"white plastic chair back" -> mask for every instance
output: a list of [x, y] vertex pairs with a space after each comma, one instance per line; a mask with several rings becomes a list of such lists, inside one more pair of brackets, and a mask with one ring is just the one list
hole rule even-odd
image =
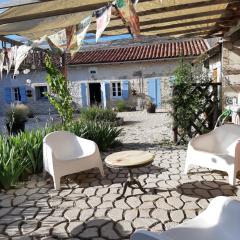
[[81, 156], [83, 153], [83, 151], [75, 135], [69, 132], [65, 131], [56, 131], [54, 132], [49, 134], [45, 139], [45, 143], [50, 146], [54, 153], [57, 159], [69, 159]]

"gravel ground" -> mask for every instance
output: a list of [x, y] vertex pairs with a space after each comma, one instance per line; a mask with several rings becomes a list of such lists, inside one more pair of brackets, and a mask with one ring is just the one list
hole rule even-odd
[[[127, 178], [127, 171], [104, 168], [106, 176], [102, 178], [97, 170], [91, 170], [64, 177], [61, 182], [61, 190], [57, 191], [53, 190], [53, 185], [51, 177], [44, 180], [41, 174], [37, 176], [32, 176], [30, 180], [9, 191], [0, 193], [0, 239], [25, 239], [40, 239], [49, 240], [58, 239], [127, 240], [136, 229], [142, 228], [152, 231], [164, 231], [196, 216], [207, 207], [212, 198], [221, 195], [229, 196], [240, 200], [240, 188], [238, 179], [236, 187], [230, 186], [227, 182], [227, 175], [217, 171], [210, 171], [204, 168], [193, 168], [188, 176], [182, 174], [186, 152], [184, 148], [176, 148], [159, 144], [171, 138], [170, 117], [165, 113], [148, 114], [144, 112], [131, 112], [118, 114], [124, 118], [123, 133], [120, 138], [123, 144], [113, 151], [131, 149], [148, 150], [156, 156], [152, 165], [134, 170], [135, 176], [148, 192], [144, 194], [137, 189], [128, 189], [125, 198], [115, 200], [122, 193], [122, 186]], [[110, 152], [102, 154], [106, 156]], [[44, 120], [40, 123], [44, 125]]]

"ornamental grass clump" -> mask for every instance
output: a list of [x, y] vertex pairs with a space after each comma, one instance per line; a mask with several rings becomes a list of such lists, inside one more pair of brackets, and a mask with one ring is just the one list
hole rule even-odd
[[20, 177], [28, 166], [28, 162], [24, 156], [22, 159], [21, 149], [20, 145], [15, 143], [16, 142], [9, 141], [9, 139], [4, 137], [5, 136], [0, 136], [0, 183], [1, 187], [5, 189], [9, 189], [11, 187], [16, 184]]
[[83, 109], [81, 110], [80, 115], [81, 119], [88, 121], [93, 121], [106, 122], [115, 123], [117, 119], [117, 113], [110, 109], [104, 109], [96, 107], [90, 107], [92, 108]]

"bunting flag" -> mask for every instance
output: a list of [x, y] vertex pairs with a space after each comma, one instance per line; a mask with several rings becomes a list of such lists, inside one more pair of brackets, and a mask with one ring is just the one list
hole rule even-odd
[[112, 6], [109, 6], [98, 9], [95, 13], [96, 17], [97, 32], [96, 30], [96, 43], [108, 25], [110, 21], [111, 17], [112, 10]]
[[14, 75], [16, 75], [18, 71], [18, 69], [21, 64], [27, 56], [29, 51], [31, 51], [29, 50], [33, 48], [30, 46], [22, 45], [18, 47], [15, 54], [14, 61], [14, 66], [15, 64], [14, 71]]
[[46, 39], [52, 51], [57, 54], [62, 54], [64, 51], [66, 47], [67, 43], [67, 38], [66, 29], [64, 29], [56, 33], [46, 37]]
[[14, 46], [8, 49], [6, 49], [6, 56], [5, 54], [6, 62], [5, 60], [7, 73], [8, 75], [10, 71], [14, 61], [14, 56], [16, 55], [17, 47], [18, 46]]
[[116, 8], [119, 15], [123, 21], [129, 28], [130, 32], [133, 36], [137, 36], [140, 35], [140, 27], [139, 18], [136, 13], [134, 6], [137, 2], [135, 0], [134, 2], [131, 0], [115, 0], [113, 3], [113, 4]]
[[75, 27], [74, 33], [73, 33], [70, 44], [68, 45], [68, 49], [72, 57], [78, 52], [83, 44], [85, 36], [92, 21], [92, 16], [88, 16], [90, 17], [87, 17], [77, 25]]
[[4, 63], [5, 55], [4, 51], [1, 51], [0, 54], [0, 77], [2, 80], [2, 75], [3, 67]]

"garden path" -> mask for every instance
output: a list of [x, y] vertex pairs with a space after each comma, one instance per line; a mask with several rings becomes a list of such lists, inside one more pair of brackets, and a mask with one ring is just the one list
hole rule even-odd
[[145, 188], [149, 189], [148, 194], [143, 194], [138, 190], [128, 190], [125, 199], [116, 200], [122, 190], [122, 183], [126, 181], [128, 172], [105, 168], [106, 177], [102, 178], [97, 170], [90, 170], [62, 178], [62, 189], [58, 191], [53, 190], [52, 179], [44, 180], [41, 175], [32, 177], [29, 181], [14, 189], [0, 193], [0, 239], [14, 239], [18, 240], [39, 239], [45, 240], [60, 239], [127, 240], [135, 229], [142, 228], [154, 231], [163, 231], [194, 217], [208, 206], [210, 200], [214, 197], [220, 195], [231, 196], [240, 200], [240, 183], [238, 179], [236, 189], [227, 184], [227, 176], [223, 173], [202, 168], [194, 168], [188, 176], [182, 174], [186, 152], [185, 148], [174, 148], [167, 143], [171, 136], [171, 124], [169, 116], [165, 113], [147, 114], [143, 112], [120, 113], [126, 121], [121, 139], [123, 145], [103, 155], [103, 157], [114, 151], [133, 149], [148, 150], [156, 155], [155, 162], [150, 166], [134, 170], [135, 175]]

